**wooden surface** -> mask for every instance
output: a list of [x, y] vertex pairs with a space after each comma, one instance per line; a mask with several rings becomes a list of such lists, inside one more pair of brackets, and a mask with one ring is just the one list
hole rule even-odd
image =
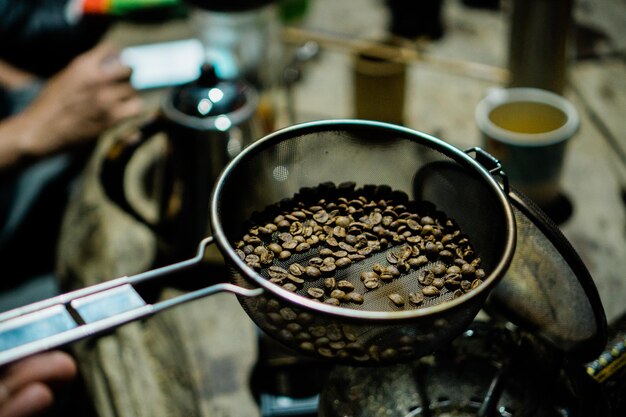
[[[255, 329], [232, 295], [218, 295], [173, 309], [141, 323], [130, 324], [99, 340], [80, 344], [76, 351], [99, 416], [252, 416], [260, 415], [246, 387], [246, 380], [256, 357]], [[573, 215], [560, 226], [585, 262], [598, 288], [608, 319], [614, 318], [626, 309], [626, 209], [618, 191], [626, 182], [625, 142], [626, 72], [623, 56], [571, 62], [570, 84], [564, 93], [581, 112], [581, 128], [568, 150], [563, 180], [563, 190], [573, 204]], [[85, 174], [85, 178], [66, 217], [60, 259], [60, 271], [67, 287], [79, 287], [119, 276], [137, 273], [150, 268], [158, 250], [150, 231], [106, 201], [96, 179], [102, 153], [110, 144], [111, 138], [104, 138]], [[436, 136], [462, 148], [479, 145], [479, 134], [473, 119], [474, 107], [489, 88], [499, 83], [424, 62], [408, 66], [407, 100], [405, 104], [406, 125]], [[467, 9], [458, 2], [448, 1], [444, 11], [445, 37], [427, 46], [426, 51], [436, 57], [450, 58], [502, 68], [506, 67], [507, 10], [495, 11]], [[322, 49], [318, 58], [308, 66], [295, 92], [296, 122], [316, 119], [352, 117], [352, 52], [340, 49]], [[385, 34], [386, 14], [381, 2], [373, 0], [314, 0], [307, 20], [301, 28], [377, 41]], [[618, 0], [582, 1], [577, 13], [586, 24], [601, 28], [623, 52], [626, 5]], [[177, 21], [162, 26], [119, 24], [108, 36], [119, 45], [146, 43], [189, 37], [192, 33], [186, 22]], [[278, 127], [290, 124], [284, 96], [278, 95]], [[149, 92], [151, 100], [159, 92]]]

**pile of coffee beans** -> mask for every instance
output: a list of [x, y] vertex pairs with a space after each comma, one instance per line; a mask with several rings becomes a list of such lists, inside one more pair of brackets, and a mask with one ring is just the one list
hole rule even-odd
[[486, 275], [470, 242], [455, 222], [429, 202], [410, 200], [407, 194], [383, 185], [378, 186], [366, 185], [359, 188], [353, 183], [332, 184], [325, 183], [313, 188], [303, 189], [293, 197], [256, 214], [242, 238], [236, 242], [236, 253], [246, 264], [277, 285], [311, 299], [337, 306], [360, 308], [369, 293], [377, 291], [394, 281], [413, 273], [418, 282], [405, 288], [414, 288], [410, 291], [396, 290], [387, 294], [389, 309], [418, 308], [424, 304], [432, 305], [447, 299], [456, 298], [478, 287]]

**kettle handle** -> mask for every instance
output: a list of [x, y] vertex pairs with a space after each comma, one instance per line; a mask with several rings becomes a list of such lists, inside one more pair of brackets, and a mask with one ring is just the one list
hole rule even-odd
[[164, 119], [159, 115], [153, 119], [148, 121], [139, 127], [138, 132], [139, 138], [132, 142], [116, 141], [106, 153], [102, 162], [99, 173], [100, 183], [105, 194], [109, 199], [113, 203], [136, 220], [153, 230], [157, 226], [143, 215], [129, 202], [124, 185], [124, 180], [129, 162], [134, 156], [136, 151], [144, 145], [148, 139], [158, 132], [163, 130], [164, 126]]

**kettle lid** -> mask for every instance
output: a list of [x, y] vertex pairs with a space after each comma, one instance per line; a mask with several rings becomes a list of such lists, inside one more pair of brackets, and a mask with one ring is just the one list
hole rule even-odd
[[166, 98], [163, 104], [164, 113], [170, 120], [188, 127], [205, 130], [227, 130], [231, 126], [240, 124], [248, 120], [255, 112], [258, 102], [258, 94], [253, 86], [242, 80], [228, 80], [219, 78], [213, 64], [204, 64], [197, 79], [189, 83], [174, 88]]

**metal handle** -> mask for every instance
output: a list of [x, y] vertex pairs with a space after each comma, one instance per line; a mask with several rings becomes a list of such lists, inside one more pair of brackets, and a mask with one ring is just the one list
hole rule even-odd
[[463, 151], [469, 155], [474, 154], [473, 158], [489, 172], [492, 176], [497, 176], [501, 179], [503, 191], [508, 195], [510, 190], [508, 178], [505, 173], [499, 160], [490, 154], [479, 147], [473, 147]]
[[0, 314], [0, 366], [34, 354], [81, 340], [118, 327], [124, 324], [149, 316], [171, 307], [224, 291], [252, 297], [263, 293], [263, 289], [248, 289], [225, 283], [220, 283], [152, 304], [146, 302], [139, 288], [139, 284], [149, 282], [199, 264], [203, 259], [205, 248], [213, 242], [213, 237], [208, 237], [201, 242], [195, 257], [178, 263], [129, 277], [122, 277], [25, 306]]
[[[120, 141], [113, 144], [106, 154], [100, 170], [100, 181], [103, 190], [107, 197], [122, 210], [144, 225], [153, 230], [157, 226], [143, 216], [127, 199], [124, 181], [129, 163], [138, 150], [146, 144], [148, 139], [157, 133], [164, 130], [166, 125], [162, 115], [159, 114], [153, 119], [140, 126], [138, 130], [139, 139], [131, 143]], [[167, 180], [163, 187], [166, 197], [171, 191], [172, 185], [171, 180]], [[166, 204], [162, 202], [159, 204]]]

